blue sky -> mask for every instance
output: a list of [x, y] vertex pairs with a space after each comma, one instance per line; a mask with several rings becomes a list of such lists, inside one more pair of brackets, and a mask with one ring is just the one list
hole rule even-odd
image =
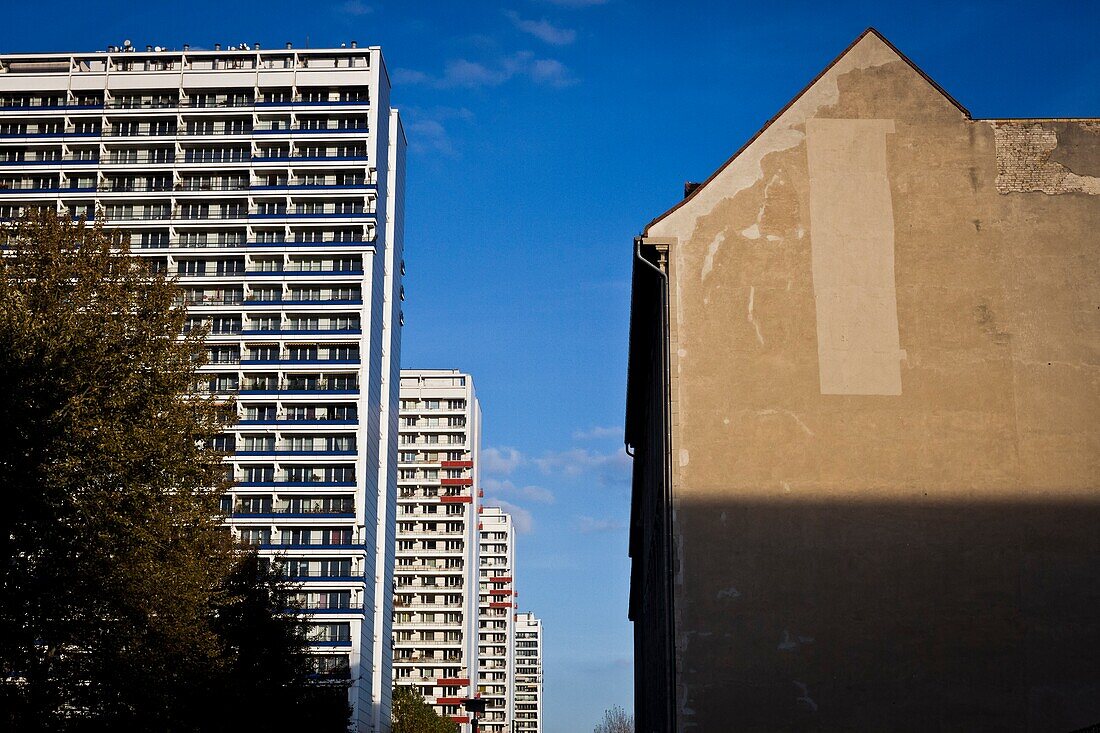
[[406, 1], [379, 0], [96, 3], [61, 1], [51, 3], [9, 3], [0, 30], [0, 51], [95, 50], [130, 37], [136, 45], [211, 47], [215, 42], [329, 46], [356, 39], [362, 45], [382, 45], [395, 86], [393, 100], [403, 110], [411, 146], [408, 163], [404, 366], [461, 368], [474, 374], [485, 417], [486, 493], [513, 509], [523, 532], [518, 541], [520, 605], [545, 621], [546, 733], [588, 731], [610, 704], [632, 707], [632, 633], [627, 620], [629, 465], [621, 445], [631, 240], [649, 220], [676, 202], [686, 180], [703, 180], [869, 24], [875, 26], [977, 117], [1100, 116], [1100, 3], [1064, 2], [630, 2], [626, 0]]

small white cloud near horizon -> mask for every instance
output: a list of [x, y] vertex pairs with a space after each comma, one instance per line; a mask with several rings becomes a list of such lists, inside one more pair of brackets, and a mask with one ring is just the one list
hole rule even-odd
[[575, 430], [572, 436], [574, 440], [595, 440], [609, 438], [621, 438], [624, 430], [620, 427], [613, 427], [595, 426], [588, 430]]
[[629, 481], [633, 462], [624, 450], [615, 450], [609, 453], [600, 453], [581, 448], [575, 448], [567, 451], [545, 453], [542, 457], [533, 459], [532, 462], [546, 475], [558, 475], [568, 477], [576, 477], [592, 471], [600, 482], [605, 485], [621, 484]]
[[614, 519], [599, 519], [585, 515], [577, 516], [576, 527], [577, 531], [583, 534], [608, 533], [623, 530], [626, 528], [625, 522]]
[[494, 496], [507, 495], [521, 496], [525, 499], [539, 503], [550, 504], [555, 503], [555, 495], [549, 490], [536, 485], [517, 486], [512, 481], [505, 479], [497, 479], [489, 477], [482, 480], [482, 486], [487, 493]]
[[576, 39], [576, 31], [556, 26], [544, 18], [537, 21], [523, 18], [516, 11], [506, 10], [505, 14], [517, 29], [552, 45], [569, 45]]
[[490, 502], [486, 502], [485, 506], [498, 506], [511, 517], [513, 526], [518, 534], [530, 534], [534, 532], [534, 521], [531, 512], [524, 508], [505, 500], [499, 498], [495, 498]]
[[500, 448], [492, 447], [483, 449], [480, 453], [481, 469], [488, 474], [507, 475], [511, 473], [525, 462], [523, 454], [515, 448], [505, 446]]

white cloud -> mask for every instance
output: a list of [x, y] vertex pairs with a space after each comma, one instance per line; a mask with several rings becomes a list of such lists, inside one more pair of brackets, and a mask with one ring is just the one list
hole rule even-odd
[[518, 467], [524, 463], [525, 459], [521, 452], [512, 447], [504, 447], [500, 448], [490, 447], [481, 451], [480, 458], [482, 470], [489, 474], [506, 475], [510, 474]]
[[391, 75], [391, 80], [393, 84], [397, 85], [406, 84], [404, 85], [422, 84], [430, 81], [430, 77], [424, 72], [416, 70], [404, 68], [395, 68]]
[[578, 448], [566, 451], [548, 453], [539, 458], [533, 459], [533, 463], [546, 475], [559, 475], [569, 477], [574, 477], [593, 472], [602, 484], [608, 485], [629, 482], [632, 463], [630, 458], [623, 449], [605, 453], [601, 453]]
[[622, 438], [624, 430], [620, 427], [611, 427], [595, 426], [588, 430], [579, 430], [574, 432], [572, 436], [574, 440], [595, 440], [607, 438]]
[[531, 513], [527, 510], [517, 505], [502, 499], [494, 498], [490, 505], [498, 506], [508, 514], [510, 515], [517, 534], [531, 534], [534, 530], [534, 522]]
[[554, 45], [569, 45], [576, 39], [576, 32], [571, 29], [557, 27], [544, 18], [537, 21], [522, 18], [516, 11], [505, 11], [505, 15], [509, 18], [516, 28], [545, 42]]
[[501, 57], [489, 62], [474, 61], [467, 59], [453, 59], [445, 63], [442, 74], [436, 76], [418, 70], [398, 69], [393, 76], [395, 84], [421, 84], [440, 89], [464, 88], [471, 89], [498, 86], [516, 78], [525, 78], [537, 84], [560, 88], [576, 82], [566, 66], [557, 60], [536, 58], [530, 51], [522, 51], [509, 56]]
[[561, 88], [573, 85], [577, 81], [572, 76], [567, 67], [559, 61], [552, 59], [538, 59], [533, 62], [530, 71], [531, 78], [537, 83], [549, 85], [557, 88]]
[[482, 486], [486, 492], [494, 496], [509, 495], [520, 497], [534, 502], [548, 504], [554, 503], [555, 499], [554, 493], [545, 488], [535, 485], [516, 486], [512, 481], [505, 479], [484, 478], [482, 482]]
[[468, 122], [473, 119], [473, 113], [464, 108], [437, 107], [429, 110], [408, 107], [405, 112], [408, 117], [406, 128], [411, 150], [418, 153], [440, 154], [449, 157], [456, 157], [457, 153], [449, 131], [445, 123], [451, 120], [459, 120]]
[[371, 13], [374, 9], [360, 0], [347, 0], [339, 6], [341, 12], [351, 15], [361, 16]]
[[576, 526], [577, 531], [583, 534], [606, 533], [619, 531], [626, 528], [625, 522], [614, 519], [599, 519], [583, 515], [577, 517]]

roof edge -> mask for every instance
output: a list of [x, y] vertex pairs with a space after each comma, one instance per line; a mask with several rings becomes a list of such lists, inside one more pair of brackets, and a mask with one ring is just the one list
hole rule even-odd
[[787, 103], [773, 116], [747, 141], [728, 159], [686, 197], [648, 223], [643, 230], [642, 237], [648, 236], [650, 229], [691, 200], [715, 178], [731, 164], [758, 138], [814, 86], [827, 73], [863, 39], [870, 33], [879, 39], [968, 119], [973, 119], [969, 111], [929, 76], [873, 26], [869, 26], [846, 47]]

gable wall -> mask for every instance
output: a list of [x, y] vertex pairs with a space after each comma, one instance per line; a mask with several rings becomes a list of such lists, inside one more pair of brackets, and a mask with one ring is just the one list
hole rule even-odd
[[994, 122], [970, 120], [873, 34], [865, 37], [695, 197], [649, 228], [646, 241], [669, 245], [673, 471], [677, 557], [678, 710], [682, 729], [962, 729], [995, 721], [1010, 729], [1065, 730], [1099, 721], [1100, 666], [1080, 648], [1100, 648], [1100, 531], [1100, 260], [1099, 129], [1095, 122]]

